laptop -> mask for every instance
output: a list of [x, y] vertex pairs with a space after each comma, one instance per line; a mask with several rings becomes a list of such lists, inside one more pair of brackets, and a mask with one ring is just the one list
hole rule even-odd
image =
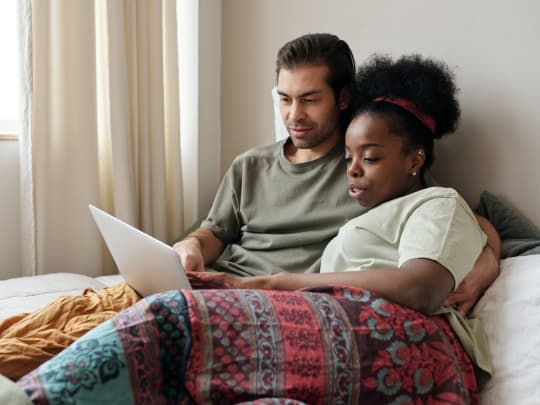
[[191, 289], [190, 283], [178, 256], [172, 247], [160, 241], [94, 206], [89, 204], [89, 209], [116, 264], [120, 273], [128, 284], [140, 295], [144, 297], [156, 293], [178, 289]]

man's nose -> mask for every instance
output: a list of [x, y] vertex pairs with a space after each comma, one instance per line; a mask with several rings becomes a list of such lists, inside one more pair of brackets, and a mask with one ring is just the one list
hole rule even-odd
[[293, 121], [298, 121], [304, 119], [306, 115], [303, 106], [300, 102], [292, 102], [291, 107], [289, 115], [289, 119]]

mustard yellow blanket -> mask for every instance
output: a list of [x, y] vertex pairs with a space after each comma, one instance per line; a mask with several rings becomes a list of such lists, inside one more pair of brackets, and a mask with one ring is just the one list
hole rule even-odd
[[35, 368], [61, 351], [87, 332], [122, 310], [137, 302], [140, 298], [125, 282], [96, 292], [91, 289], [85, 289], [81, 296], [68, 296], [60, 297], [35, 312], [17, 315], [0, 321], [0, 373], [14, 381]]

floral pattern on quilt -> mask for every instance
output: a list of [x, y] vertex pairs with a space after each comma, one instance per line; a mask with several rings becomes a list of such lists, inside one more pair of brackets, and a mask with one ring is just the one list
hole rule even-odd
[[136, 304], [90, 332], [59, 355], [17, 382], [36, 404], [108, 403], [129, 404], [181, 404], [202, 403], [225, 404], [351, 404], [361, 403], [386, 404], [467, 404], [477, 402], [475, 381], [472, 366], [446, 321], [441, 316], [429, 317], [386, 300], [366, 290], [340, 287], [323, 287], [316, 289], [296, 291], [226, 290], [173, 291], [152, 296]]

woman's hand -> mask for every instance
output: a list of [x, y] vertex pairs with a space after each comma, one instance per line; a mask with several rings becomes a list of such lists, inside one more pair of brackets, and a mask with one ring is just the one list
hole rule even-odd
[[241, 289], [267, 289], [269, 285], [270, 276], [237, 277], [226, 273], [210, 272], [203, 273], [192, 273], [188, 274], [188, 277], [196, 289], [197, 287], [204, 288], [218, 288]]

